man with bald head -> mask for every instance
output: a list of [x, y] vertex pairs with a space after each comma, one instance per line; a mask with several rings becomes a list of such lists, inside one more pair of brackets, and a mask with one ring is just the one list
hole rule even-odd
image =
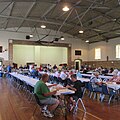
[[53, 117], [52, 111], [54, 111], [59, 104], [59, 100], [55, 98], [52, 97], [52, 95], [56, 94], [57, 90], [50, 92], [50, 91], [48, 87], [45, 83], [47, 82], [49, 78], [48, 74], [43, 74], [42, 79], [38, 81], [34, 87], [34, 93], [38, 96], [41, 103], [47, 105], [48, 105], [48, 110], [44, 112], [44, 116], [49, 117]]

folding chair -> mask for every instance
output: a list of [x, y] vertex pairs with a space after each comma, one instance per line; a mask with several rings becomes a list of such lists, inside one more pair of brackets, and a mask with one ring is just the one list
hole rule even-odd
[[[86, 112], [86, 109], [82, 100], [83, 97], [83, 92], [81, 97], [77, 99], [76, 105], [75, 106], [74, 110], [73, 110], [73, 113], [77, 112], [78, 109], [78, 104], [80, 100], [81, 104], [85, 113]], [[84, 92], [84, 91], [83, 91]]]
[[75, 107], [73, 111], [73, 113], [77, 112], [78, 106], [79, 101], [80, 101], [84, 110], [85, 113], [86, 111], [86, 109], [82, 100], [82, 98], [78, 98], [78, 99], [76, 103]]
[[42, 108], [46, 105], [44, 104], [42, 104], [39, 99], [37, 95], [35, 93], [34, 95], [37, 105], [34, 110], [33, 113], [33, 117], [36, 111], [38, 106], [40, 106], [40, 108]]
[[104, 96], [101, 100], [101, 102], [104, 100], [105, 95], [109, 95], [108, 105], [109, 103], [110, 105], [110, 103], [112, 99], [116, 94], [116, 91], [112, 89], [109, 89], [109, 91], [106, 85], [102, 85], [102, 93]]
[[91, 99], [93, 92], [94, 94], [94, 90], [92, 86], [92, 83], [89, 82], [88, 84], [89, 96]]

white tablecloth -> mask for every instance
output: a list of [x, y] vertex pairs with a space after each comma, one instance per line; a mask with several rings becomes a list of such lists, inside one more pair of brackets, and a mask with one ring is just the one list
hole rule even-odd
[[77, 80], [80, 80], [82, 82], [89, 82], [91, 80], [87, 78], [81, 78], [77, 77]]
[[[107, 76], [99, 75], [100, 78], [105, 79], [109, 79], [113, 77], [111, 76]], [[85, 77], [89, 77], [94, 76], [90, 74], [80, 74]]]
[[115, 89], [113, 90], [117, 90], [120, 89], [120, 84], [111, 83], [107, 83], [107, 87], [110, 88]]

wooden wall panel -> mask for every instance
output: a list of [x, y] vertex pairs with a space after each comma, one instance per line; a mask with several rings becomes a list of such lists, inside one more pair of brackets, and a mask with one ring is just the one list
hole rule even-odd
[[82, 64], [84, 65], [85, 64], [90, 65], [96, 68], [97, 67], [98, 67], [102, 66], [107, 68], [111, 68], [111, 67], [120, 69], [120, 60], [116, 60], [118, 61], [83, 61]]

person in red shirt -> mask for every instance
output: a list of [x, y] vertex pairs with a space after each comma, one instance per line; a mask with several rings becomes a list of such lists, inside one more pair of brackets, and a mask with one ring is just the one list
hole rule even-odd
[[39, 70], [40, 71], [44, 70], [43, 69], [41, 64]]

